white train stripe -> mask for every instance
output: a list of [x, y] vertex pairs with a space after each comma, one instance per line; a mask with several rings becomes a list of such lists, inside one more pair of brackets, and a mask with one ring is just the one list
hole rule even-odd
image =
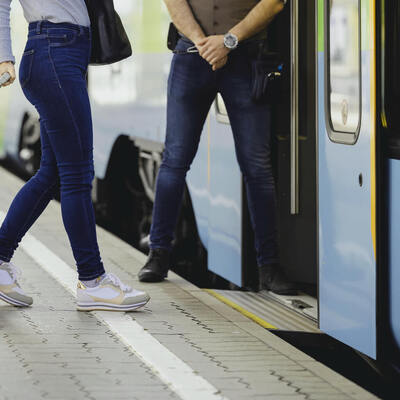
[[[121, 313], [101, 311], [91, 312], [110, 329], [139, 358], [166, 384], [183, 400], [227, 400], [217, 389], [202, 377], [197, 374], [194, 370], [159, 342], [129, 315], [125, 313]], [[50, 275], [54, 278], [75, 297], [77, 278], [76, 272], [54, 253], [32, 235], [26, 234], [20, 246], [24, 251], [28, 255]], [[5, 218], [5, 213], [0, 210], [0, 222]]]

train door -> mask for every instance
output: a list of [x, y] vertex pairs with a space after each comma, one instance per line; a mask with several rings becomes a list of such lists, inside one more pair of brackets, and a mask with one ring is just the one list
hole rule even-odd
[[400, 131], [400, 78], [399, 74], [400, 64], [400, 5], [398, 0], [379, 0], [378, 16], [382, 29], [376, 30], [379, 34], [378, 46], [379, 50], [378, 77], [379, 87], [377, 100], [379, 109], [378, 118], [379, 138], [386, 151], [382, 151], [380, 176], [381, 180], [380, 191], [381, 208], [383, 217], [380, 232], [382, 236], [380, 251], [381, 259], [388, 262], [388, 270], [380, 267], [378, 281], [382, 295], [380, 299], [381, 305], [379, 317], [385, 329], [379, 333], [382, 337], [377, 339], [386, 358], [400, 366], [400, 293], [399, 289], [400, 275], [400, 249], [399, 245], [400, 237]]
[[318, 92], [319, 120], [318, 124], [319, 158], [318, 196], [319, 206], [319, 306], [321, 330], [371, 357], [376, 357], [376, 283], [375, 192], [376, 188], [375, 167], [375, 12], [373, 0], [318, 0], [318, 7]]

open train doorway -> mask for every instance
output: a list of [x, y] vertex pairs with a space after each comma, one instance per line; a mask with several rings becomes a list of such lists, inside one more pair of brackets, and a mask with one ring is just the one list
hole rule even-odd
[[[298, 7], [299, 1], [292, 1], [269, 27], [269, 50], [279, 54], [284, 65], [284, 72], [279, 93], [272, 106], [273, 153], [275, 175], [277, 190], [279, 246], [281, 263], [290, 279], [298, 283], [302, 291], [316, 298], [317, 292], [317, 157], [316, 147], [317, 143], [316, 124], [316, 8], [314, 0], [307, 0], [307, 6]], [[244, 223], [244, 235], [247, 259], [243, 263], [245, 281], [250, 287], [256, 279], [256, 270], [248, 265], [255, 265], [250, 224]], [[243, 219], [248, 220], [245, 209]]]

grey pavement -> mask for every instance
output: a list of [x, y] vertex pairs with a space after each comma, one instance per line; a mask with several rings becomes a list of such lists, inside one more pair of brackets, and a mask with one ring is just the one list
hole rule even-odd
[[[136, 288], [148, 291], [153, 299], [142, 311], [129, 314], [138, 324], [229, 399], [259, 399], [288, 400], [306, 399], [327, 400], [356, 399], [363, 400], [377, 398], [303, 353], [207, 293], [171, 273], [168, 280], [160, 284], [141, 284], [137, 279], [137, 273], [145, 259], [144, 255], [106, 231], [98, 227], [99, 243], [106, 269], [117, 274], [122, 280], [133, 284]], [[29, 257], [20, 248], [12, 261], [23, 270], [21, 285], [35, 300], [32, 308], [18, 309], [0, 302], [0, 400], [17, 399], [95, 399], [179, 399], [178, 395], [145, 362], [141, 360], [111, 332], [108, 326], [98, 320], [94, 314], [75, 311], [75, 299], [56, 281]], [[59, 204], [54, 201], [29, 232], [74, 269], [74, 262], [62, 221]], [[0, 167], [0, 210], [5, 211], [23, 182]]]

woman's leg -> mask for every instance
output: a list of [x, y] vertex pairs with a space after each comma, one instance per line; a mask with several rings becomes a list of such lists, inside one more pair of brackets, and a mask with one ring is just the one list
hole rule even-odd
[[[68, 24], [55, 24], [44, 20], [29, 25], [29, 38], [20, 68], [20, 78], [26, 97], [38, 110], [46, 140], [53, 156], [52, 171], [58, 171], [61, 187], [61, 204], [63, 220], [77, 264], [80, 281], [77, 288], [77, 309], [82, 310], [107, 310], [130, 311], [146, 305], [150, 298], [146, 293], [135, 290], [121, 282], [118, 277], [110, 273], [106, 274], [101, 260], [97, 242], [94, 212], [91, 200], [91, 188], [94, 175], [93, 158], [93, 138], [91, 113], [85, 78], [90, 51], [90, 29]], [[9, 258], [18, 240], [44, 208], [45, 204], [38, 208], [35, 201], [30, 207], [23, 203], [22, 195], [16, 198], [4, 227], [4, 249], [5, 259]], [[0, 298], [14, 305], [25, 306], [32, 304], [32, 298], [23, 295], [16, 281], [16, 270], [11, 264], [0, 264]], [[38, 202], [47, 196], [46, 191], [39, 193], [36, 185], [28, 185], [24, 190], [25, 197], [30, 201], [39, 195]], [[43, 162], [42, 175], [46, 175], [46, 168]]]
[[43, 123], [41, 123], [41, 132], [42, 154], [40, 168], [36, 174], [27, 182], [17, 194], [12, 203], [9, 209], [6, 217], [0, 229], [0, 261], [9, 262], [24, 235], [42, 213], [50, 201], [54, 196], [58, 181], [58, 173], [55, 158], [48, 139]]
[[38, 107], [46, 129], [57, 162], [61, 191], [61, 206], [64, 225], [68, 235], [77, 265], [80, 280], [89, 280], [97, 278], [105, 272], [102, 263], [97, 242], [94, 212], [91, 197], [92, 182], [94, 175], [92, 144], [92, 126], [90, 108], [84, 78], [79, 85], [72, 83], [68, 89], [61, 85], [60, 96], [57, 108], [49, 107], [42, 103]]
[[[94, 211], [91, 198], [92, 181], [94, 177], [93, 152], [93, 134], [91, 112], [87, 89], [85, 76], [87, 65], [87, 57], [88, 43], [86, 38], [79, 37], [73, 45], [65, 47], [61, 46], [47, 47], [47, 57], [40, 60], [40, 67], [33, 66], [33, 76], [39, 75], [37, 81], [31, 83], [27, 91], [30, 98], [35, 105], [40, 115], [56, 160], [60, 180], [61, 194], [61, 206], [64, 225], [68, 235], [76, 262], [80, 279], [85, 281], [95, 279], [105, 273], [97, 242]], [[46, 90], [44, 91], [40, 80], [46, 77]]]

